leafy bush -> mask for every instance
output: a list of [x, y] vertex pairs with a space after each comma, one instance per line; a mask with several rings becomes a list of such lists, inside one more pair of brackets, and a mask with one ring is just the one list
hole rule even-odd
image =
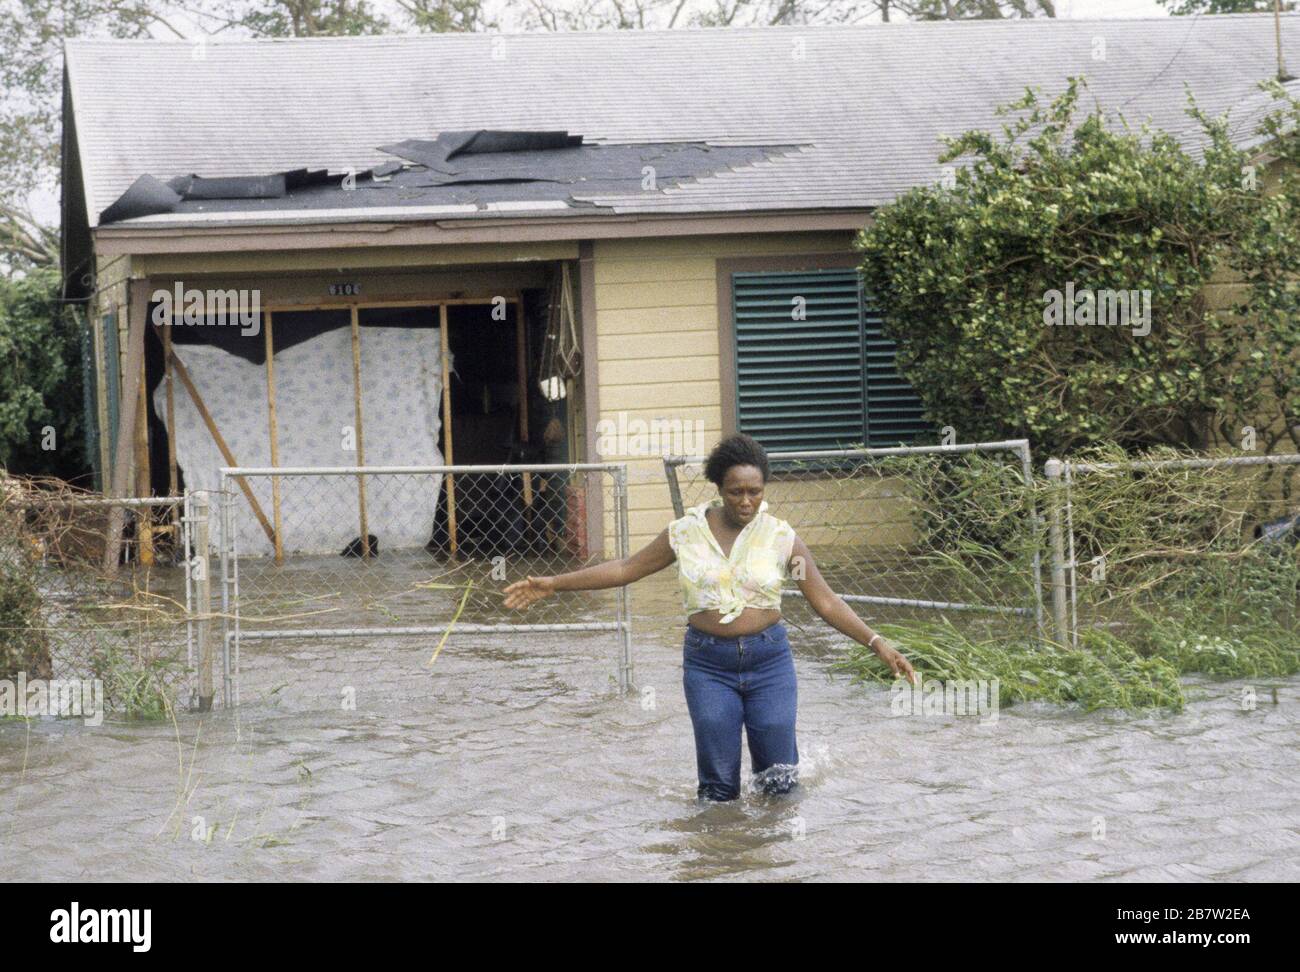
[[[946, 186], [917, 187], [881, 209], [857, 241], [865, 284], [882, 305], [884, 331], [898, 346], [898, 365], [922, 399], [930, 422], [956, 427], [963, 441], [1029, 437], [1036, 452], [1063, 455], [1108, 440], [1129, 451], [1161, 444], [1208, 448], [1214, 432], [1236, 442], [1244, 425], [1258, 429], [1267, 449], [1286, 435], [1300, 449], [1299, 328], [1295, 324], [1300, 185], [1293, 173], [1300, 155], [1296, 100], [1274, 115], [1271, 151], [1283, 160], [1281, 182], [1269, 193], [1253, 173], [1250, 154], [1235, 147], [1225, 124], [1188, 109], [1199, 122], [1206, 150], [1194, 157], [1169, 133], [1111, 125], [1099, 109], [1076, 119], [1081, 83], [1075, 79], [1061, 96], [1044, 106], [1033, 91], [1001, 111], [1019, 116], [997, 135], [975, 130], [948, 141], [941, 163], [969, 157]], [[1143, 337], [1133, 315], [1128, 326], [1044, 326], [1054, 293], [1063, 295], [1070, 284], [1079, 295], [1109, 291], [1149, 295], [1150, 332]], [[1251, 284], [1240, 306], [1216, 310], [1205, 289], [1218, 273], [1233, 273]], [[1083, 301], [1080, 312], [1095, 321], [1103, 304]]]
[[13, 550], [0, 550], [0, 679], [14, 680], [20, 671], [25, 672], [28, 678], [48, 678], [51, 673], [51, 661], [47, 639], [41, 620], [41, 598], [38, 589], [23, 570]]

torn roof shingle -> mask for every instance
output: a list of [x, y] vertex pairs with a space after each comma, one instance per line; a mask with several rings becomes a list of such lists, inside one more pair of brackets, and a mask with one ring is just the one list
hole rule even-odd
[[[549, 215], [561, 199], [574, 211], [653, 214], [871, 208], [939, 176], [940, 135], [1001, 125], [994, 111], [1033, 85], [1055, 95], [1072, 75], [1088, 77], [1090, 99], [1130, 120], [1190, 135], [1186, 87], [1211, 114], [1260, 106], [1256, 85], [1277, 70], [1272, 16], [1232, 15], [1101, 21], [1055, 20], [657, 31], [426, 35], [231, 42], [68, 40], [67, 62], [89, 213], [92, 220], [145, 174], [163, 183], [184, 176], [266, 176], [311, 166], [336, 174], [394, 163], [392, 152], [425, 153], [423, 169], [400, 169], [389, 184], [345, 194], [334, 187], [300, 187], [284, 197], [240, 200], [242, 217], [286, 218], [285, 203], [341, 208], [466, 205], [506, 212], [511, 201]], [[696, 152], [750, 146], [748, 161], [660, 179], [651, 191], [608, 168], [585, 173], [586, 185], [496, 181], [489, 195], [472, 178], [476, 167], [506, 179], [513, 166], [444, 135], [478, 133], [483, 129], [555, 139], [557, 131], [579, 134], [603, 151], [586, 153], [584, 164], [617, 157], [602, 150], [630, 143], [694, 143]], [[1282, 16], [1283, 46], [1300, 64], [1300, 15]], [[560, 155], [588, 148], [548, 143], [545, 152]]]
[[[162, 214], [285, 212], [307, 210], [466, 206], [482, 212], [535, 208], [591, 210], [593, 205], [580, 195], [652, 191], [715, 175], [726, 168], [749, 166], [796, 147], [711, 147], [698, 142], [637, 145], [583, 145], [580, 137], [564, 133], [446, 132], [435, 141], [407, 141], [382, 150], [412, 161], [407, 164], [393, 163], [355, 174], [345, 184], [344, 175], [303, 169], [270, 175], [205, 178], [194, 175], [176, 177], [164, 183], [148, 174], [137, 179], [120, 198], [100, 214], [99, 225]], [[648, 188], [647, 174], [653, 173], [653, 188]]]
[[380, 150], [424, 165], [430, 169], [451, 174], [463, 170], [463, 164], [452, 164], [451, 159], [476, 155], [545, 152], [581, 145], [583, 141], [581, 134], [573, 135], [563, 131], [536, 132], [532, 131], [502, 131], [481, 130], [460, 132], [441, 132], [435, 140], [408, 139], [391, 146], [381, 146]]

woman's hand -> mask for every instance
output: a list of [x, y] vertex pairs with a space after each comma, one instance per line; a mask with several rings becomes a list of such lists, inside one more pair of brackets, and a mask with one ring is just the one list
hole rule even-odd
[[505, 588], [505, 607], [517, 609], [524, 609], [536, 602], [555, 592], [554, 578], [547, 576], [530, 576], [525, 580], [518, 581]]
[[874, 649], [878, 657], [888, 665], [895, 676], [905, 675], [912, 686], [917, 685], [914, 669], [905, 657], [893, 647], [887, 644], [884, 638], [875, 639], [878, 643]]
[[887, 645], [883, 636], [871, 631], [842, 598], [833, 592], [822, 576], [805, 542], [797, 536], [793, 540], [790, 565], [801, 564], [803, 577], [797, 581], [807, 603], [831, 626], [860, 644], [870, 648], [889, 666], [895, 676], [905, 675], [914, 687], [917, 683], [915, 673], [908, 660], [893, 648]]
[[515, 582], [504, 589], [505, 607], [522, 609], [541, 599], [559, 591], [569, 592], [607, 589], [624, 586], [668, 566], [675, 557], [668, 539], [668, 532], [665, 528], [655, 540], [630, 557], [600, 563], [574, 571], [544, 576], [530, 576], [525, 580]]

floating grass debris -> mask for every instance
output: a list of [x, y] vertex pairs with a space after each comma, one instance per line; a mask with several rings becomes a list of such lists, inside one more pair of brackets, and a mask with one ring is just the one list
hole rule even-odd
[[[946, 621], [879, 625], [876, 629], [900, 647], [923, 678], [945, 681], [980, 680], [999, 683], [999, 706], [1029, 701], [1079, 705], [1086, 710], [1168, 708], [1179, 712], [1186, 702], [1177, 668], [1165, 659], [1144, 657], [1105, 631], [1090, 631], [1079, 649], [1045, 646], [1030, 640], [1008, 641], [994, 638], [975, 640]], [[893, 683], [892, 671], [872, 651], [854, 643], [844, 660], [835, 664], [832, 670], [850, 674], [854, 682]]]

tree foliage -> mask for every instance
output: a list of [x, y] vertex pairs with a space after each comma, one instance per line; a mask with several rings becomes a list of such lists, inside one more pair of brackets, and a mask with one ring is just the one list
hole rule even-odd
[[51, 5], [47, 0], [3, 0], [5, 30], [0, 31], [0, 270], [10, 271], [55, 264], [58, 259], [57, 232], [33, 213], [28, 197], [35, 191], [48, 190], [57, 185], [62, 101], [62, 45], [66, 38], [89, 36], [126, 38], [149, 36], [150, 27], [162, 21], [159, 4], [143, 0], [65, 0]]
[[707, 4], [695, 4], [678, 0], [582, 0], [578, 3], [531, 0], [523, 18], [526, 27], [549, 30], [628, 29], [695, 27], [855, 24], [885, 21], [999, 19], [1056, 16], [1055, 0], [714, 0]]
[[[1244, 13], [1272, 13], [1275, 9], [1275, 0], [1158, 0], [1173, 15], [1227, 14]], [[1296, 0], [1281, 0], [1281, 12], [1292, 12], [1297, 8]]]
[[[0, 277], [0, 466], [16, 473], [74, 478], [86, 468], [82, 431], [82, 361], [80, 316], [59, 300], [60, 277], [56, 269], [48, 266], [14, 278]], [[44, 430], [53, 429], [52, 439]]]

